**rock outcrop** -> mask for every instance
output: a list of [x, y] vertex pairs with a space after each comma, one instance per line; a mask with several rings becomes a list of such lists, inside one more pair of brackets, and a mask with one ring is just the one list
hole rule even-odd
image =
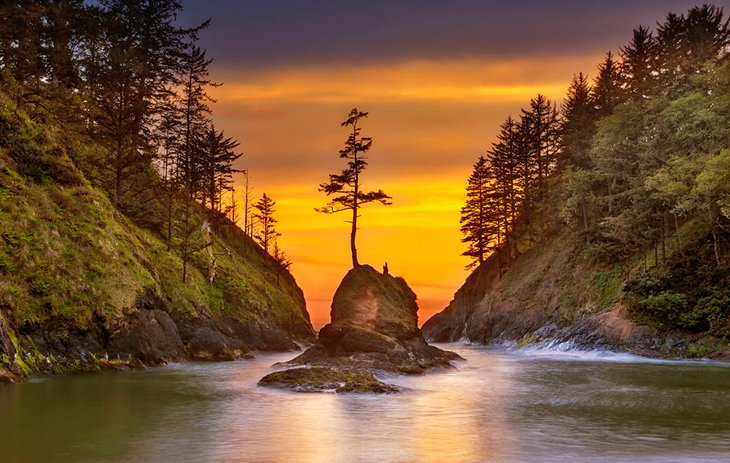
[[609, 264], [586, 259], [583, 252], [583, 242], [575, 239], [569, 230], [558, 230], [554, 235], [525, 250], [506, 268], [503, 263], [501, 272], [499, 255], [494, 254], [474, 270], [446, 308], [429, 319], [422, 327], [425, 339], [435, 342], [463, 341], [482, 344], [494, 343], [521, 346], [557, 346], [588, 350], [604, 350], [621, 351], [649, 357], [730, 359], [730, 347], [725, 338], [709, 333], [661, 329], [648, 323], [649, 318], [632, 316], [624, 291], [626, 281], [643, 270], [629, 268], [620, 262]]
[[338, 392], [391, 392], [397, 389], [376, 379], [373, 374], [383, 373], [400, 374], [418, 374], [434, 368], [451, 367], [450, 360], [459, 359], [458, 355], [427, 344], [418, 328], [416, 296], [403, 279], [381, 274], [369, 266], [365, 265], [353, 269], [346, 275], [336, 292], [332, 304], [331, 323], [321, 329], [317, 343], [286, 365], [300, 367], [282, 372], [272, 373], [260, 381], [262, 385], [286, 387], [299, 391], [311, 391], [334, 390]]

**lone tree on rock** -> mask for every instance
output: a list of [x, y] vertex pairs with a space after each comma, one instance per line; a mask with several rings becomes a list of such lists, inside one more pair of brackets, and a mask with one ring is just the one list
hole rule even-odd
[[319, 191], [324, 192], [328, 195], [335, 195], [325, 207], [315, 209], [316, 211], [329, 214], [342, 211], [352, 211], [350, 243], [353, 267], [359, 266], [355, 241], [357, 228], [358, 210], [364, 204], [377, 201], [385, 205], [391, 205], [391, 197], [381, 190], [366, 192], [361, 192], [361, 175], [368, 164], [366, 160], [365, 153], [372, 147], [372, 137], [361, 137], [358, 123], [361, 118], [367, 118], [368, 112], [360, 112], [357, 108], [353, 108], [341, 126], [352, 126], [352, 130], [343, 149], [339, 151], [340, 158], [347, 159], [347, 168], [343, 169], [340, 174], [329, 174], [329, 182], [320, 184]]

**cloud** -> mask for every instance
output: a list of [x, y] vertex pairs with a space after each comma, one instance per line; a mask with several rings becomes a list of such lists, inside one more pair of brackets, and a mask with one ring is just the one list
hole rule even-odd
[[[435, 59], [475, 57], [502, 58], [551, 54], [604, 52], [628, 41], [632, 29], [640, 24], [653, 25], [670, 11], [683, 12], [697, 2], [684, 0], [616, 0], [609, 2], [577, 0], [524, 0], [516, 2], [512, 0], [457, 0], [446, 2], [439, 0], [373, 0], [366, 2], [344, 2], [337, 0], [297, 1], [248, 0], [242, 3], [225, 0], [188, 1], [181, 16], [182, 24], [195, 24], [212, 15], [212, 26], [203, 33], [203, 45], [216, 52], [212, 54], [219, 62], [240, 64], [243, 68], [253, 70], [298, 64], [347, 63], [353, 65], [408, 59]], [[727, 1], [718, 1], [718, 5], [727, 5]]]
[[248, 121], [253, 120], [275, 120], [283, 118], [285, 116], [285, 112], [282, 108], [267, 104], [254, 104], [248, 105], [244, 104], [240, 104], [235, 106], [235, 112], [234, 116], [240, 119]]
[[241, 105], [245, 108], [271, 108], [275, 103], [337, 105], [357, 102], [401, 104], [406, 103], [439, 103], [496, 104], [520, 101], [527, 96], [540, 92], [552, 95], [563, 93], [573, 73], [566, 74], [566, 69], [573, 69], [572, 73], [592, 71], [600, 55], [581, 55], [567, 57], [547, 56], [536, 59], [472, 59], [412, 60], [393, 63], [358, 65], [293, 66], [250, 74], [242, 73], [235, 67], [218, 67], [214, 73], [227, 84], [212, 92], [219, 100]]

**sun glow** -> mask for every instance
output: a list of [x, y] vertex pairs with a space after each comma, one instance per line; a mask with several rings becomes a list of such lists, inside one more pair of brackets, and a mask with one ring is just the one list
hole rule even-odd
[[240, 140], [244, 154], [239, 167], [248, 169], [256, 199], [264, 192], [275, 200], [281, 247], [293, 263], [292, 271], [305, 294], [315, 327], [328, 323], [331, 299], [338, 284], [351, 265], [349, 250], [349, 225], [346, 211], [328, 216], [314, 211], [328, 200], [316, 187], [344, 166], [337, 154], [348, 134], [338, 124], [354, 106], [371, 114], [362, 124], [363, 134], [374, 138], [373, 149], [368, 153], [370, 164], [363, 177], [365, 189], [382, 189], [393, 197], [393, 206], [367, 205], [361, 212], [357, 243], [360, 261], [380, 269], [387, 260], [391, 273], [403, 276], [418, 295], [420, 323], [446, 306], [467, 275], [459, 226], [460, 210], [465, 200], [464, 185], [476, 158], [486, 150], [506, 115], [519, 116], [519, 109], [540, 91], [554, 101], [561, 98], [574, 71], [595, 65], [599, 57], [547, 58], [513, 60], [456, 59], [443, 61], [414, 60], [402, 62], [271, 69], [248, 74], [245, 69], [219, 69], [214, 73], [227, 84], [214, 90], [216, 125]]

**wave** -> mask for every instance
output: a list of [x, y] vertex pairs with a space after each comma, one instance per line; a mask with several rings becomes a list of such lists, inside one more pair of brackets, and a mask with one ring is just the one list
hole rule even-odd
[[586, 349], [578, 347], [573, 341], [555, 340], [553, 339], [521, 346], [519, 342], [503, 342], [486, 345], [475, 343], [461, 343], [464, 348], [497, 348], [517, 356], [528, 358], [564, 361], [605, 362], [620, 363], [645, 363], [649, 364], [714, 365], [730, 367], [730, 362], [705, 359], [667, 359], [647, 357], [635, 354], [607, 349]]

